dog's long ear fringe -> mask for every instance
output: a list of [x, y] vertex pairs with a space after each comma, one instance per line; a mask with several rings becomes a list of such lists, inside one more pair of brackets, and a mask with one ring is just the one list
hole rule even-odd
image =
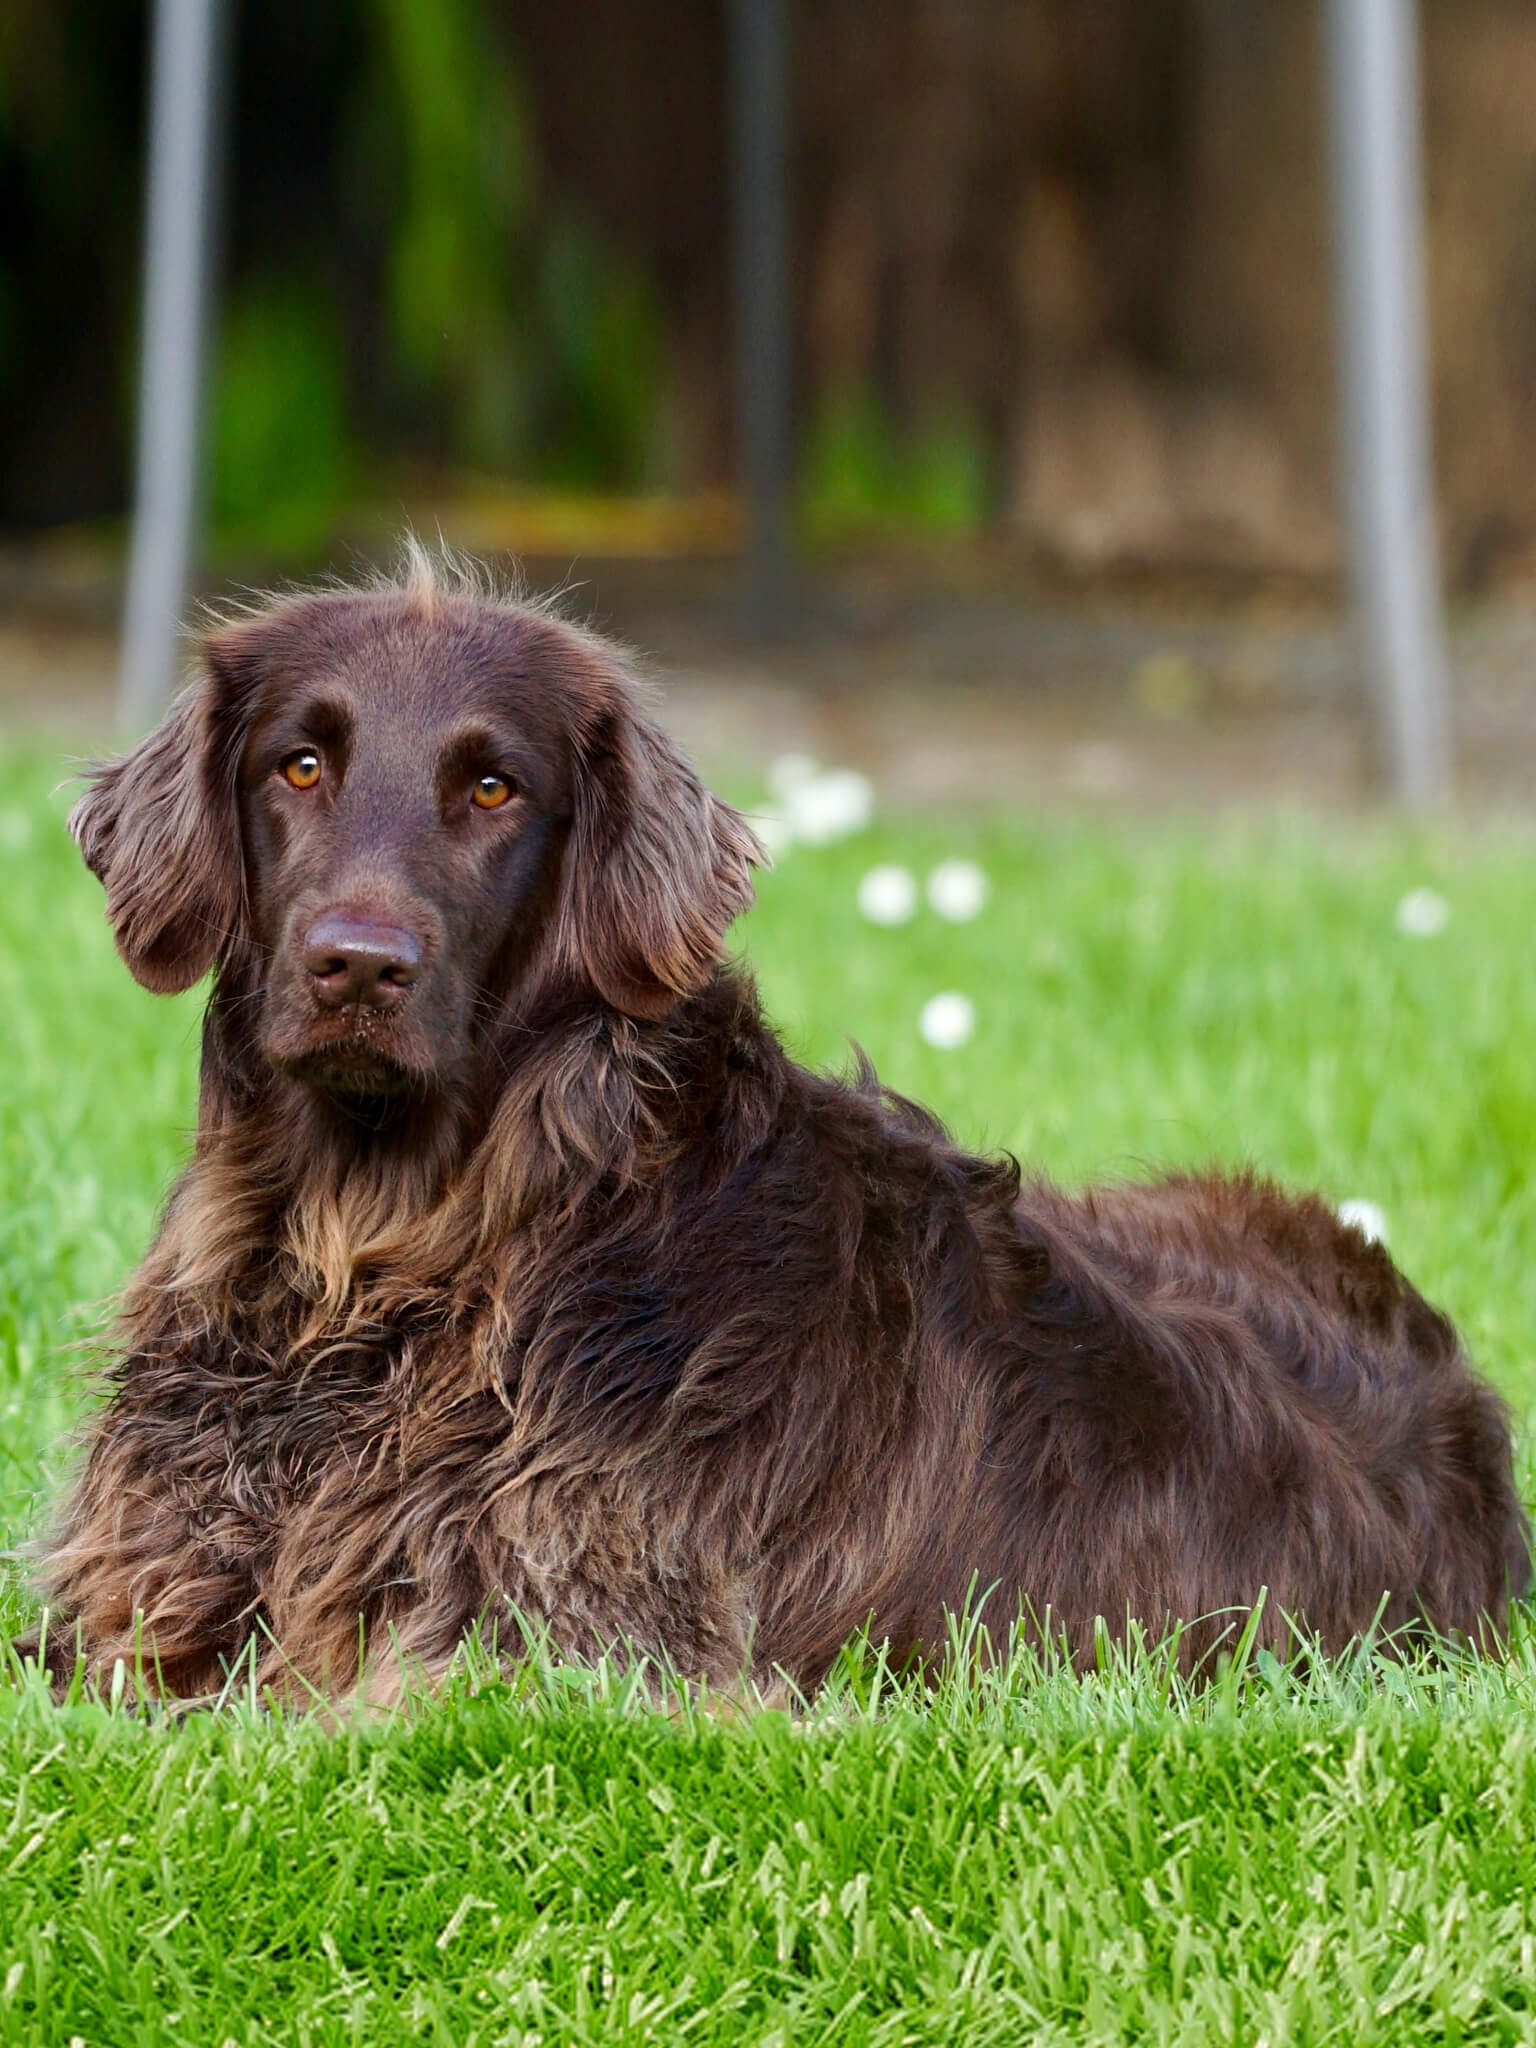
[[619, 677], [612, 705], [584, 747], [558, 934], [559, 952], [617, 1011], [640, 1020], [658, 1020], [707, 982], [720, 959], [726, 930], [734, 917], [754, 900], [750, 870], [767, 856], [741, 816], [706, 791], [673, 745], [630, 701], [627, 682]]
[[234, 933], [242, 915], [243, 885], [230, 763], [223, 761], [214, 728], [213, 684], [206, 679], [189, 687], [163, 723], [130, 753], [97, 769], [87, 792], [74, 807], [68, 824], [88, 865], [107, 890], [107, 912], [120, 953], [137, 980], [156, 993], [174, 993], [190, 987], [210, 968]]

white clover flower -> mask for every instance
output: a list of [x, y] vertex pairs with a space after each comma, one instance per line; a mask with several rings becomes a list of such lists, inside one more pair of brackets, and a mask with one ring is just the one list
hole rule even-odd
[[988, 878], [976, 862], [961, 858], [952, 858], [939, 864], [928, 877], [926, 892], [929, 904], [936, 913], [952, 922], [967, 921], [977, 916], [985, 904], [989, 891]]
[[785, 820], [793, 836], [813, 845], [827, 844], [860, 831], [868, 825], [873, 814], [873, 788], [868, 778], [853, 769], [830, 770], [798, 783], [786, 791], [782, 798]]
[[1403, 935], [1416, 938], [1425, 938], [1437, 935], [1446, 925], [1450, 916], [1450, 905], [1437, 891], [1421, 886], [1406, 893], [1397, 906], [1395, 914], [1396, 929]]
[[771, 793], [782, 802], [791, 791], [816, 778], [821, 772], [820, 764], [813, 757], [798, 753], [789, 753], [776, 757], [769, 765], [766, 772], [766, 783]]
[[857, 900], [859, 910], [866, 919], [882, 926], [895, 926], [909, 921], [915, 914], [918, 903], [917, 882], [909, 870], [900, 865], [888, 864], [875, 866], [865, 874], [858, 885]]
[[1363, 1198], [1354, 1198], [1340, 1203], [1336, 1212], [1341, 1222], [1354, 1228], [1369, 1242], [1375, 1244], [1385, 1243], [1387, 1236], [1387, 1221], [1384, 1211], [1376, 1204]]
[[944, 992], [931, 997], [923, 1007], [918, 1020], [920, 1034], [927, 1043], [940, 1049], [953, 1049], [963, 1044], [971, 1037], [975, 1022], [974, 1006], [966, 995], [955, 992]]

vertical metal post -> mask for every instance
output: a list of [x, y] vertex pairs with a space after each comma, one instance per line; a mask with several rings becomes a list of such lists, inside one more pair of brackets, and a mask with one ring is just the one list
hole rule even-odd
[[192, 561], [199, 481], [209, 256], [213, 213], [214, 130], [217, 116], [221, 0], [155, 0], [148, 133], [141, 350], [134, 507], [119, 684], [118, 721], [124, 733], [135, 734], [154, 719], [176, 678], [180, 619]]
[[1414, 0], [1327, 0], [1342, 466], [1351, 579], [1361, 654], [1375, 702], [1393, 794], [1407, 805], [1423, 808], [1447, 792], [1452, 768], [1437, 557], [1426, 360], [1417, 22]]
[[785, 628], [789, 598], [789, 514], [791, 463], [789, 244], [787, 177], [787, 0], [731, 0], [729, 22], [731, 92], [729, 109], [739, 458], [748, 511], [748, 618], [751, 629], [765, 637]]

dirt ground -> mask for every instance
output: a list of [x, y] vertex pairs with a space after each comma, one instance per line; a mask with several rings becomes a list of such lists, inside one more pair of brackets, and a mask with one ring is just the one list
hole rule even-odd
[[[843, 564], [802, 579], [793, 623], [772, 643], [756, 644], [743, 633], [739, 572], [723, 560], [529, 562], [531, 584], [567, 588], [569, 609], [637, 647], [661, 694], [662, 716], [711, 774], [749, 787], [774, 756], [791, 751], [866, 770], [888, 803], [1003, 804], [1200, 812], [1231, 807], [1354, 808], [1373, 801], [1372, 747], [1340, 605], [1312, 592], [1171, 587], [1077, 590], [1024, 579], [1015, 565], [969, 556], [962, 562], [888, 558]], [[116, 660], [116, 584], [98, 572], [77, 576], [0, 558], [0, 725], [99, 742], [111, 732]], [[1536, 591], [1503, 595], [1454, 614], [1450, 628], [1459, 806], [1474, 815], [1528, 815], [1536, 787]]]

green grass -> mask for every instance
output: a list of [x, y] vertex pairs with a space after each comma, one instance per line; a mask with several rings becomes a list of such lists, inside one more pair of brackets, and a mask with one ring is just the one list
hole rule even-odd
[[[1112, 1656], [1086, 1681], [1024, 1659], [920, 1698], [856, 1664], [807, 1719], [659, 1712], [619, 1674], [530, 1667], [512, 1685], [471, 1682], [393, 1722], [335, 1733], [240, 1702], [182, 1723], [0, 1687], [0, 2041], [545, 2043], [1518, 2042], [1536, 2041], [1536, 1639], [1522, 1629], [1509, 1665], [1399, 1671], [1368, 1658], [1301, 1678], [1269, 1663], [1190, 1699], [1155, 1652]], [[809, 1059], [839, 1063], [856, 1036], [892, 1083], [933, 1103], [961, 1135], [1069, 1180], [1221, 1158], [1380, 1204], [1402, 1263], [1454, 1314], [1527, 1428], [1536, 1400], [1536, 1060], [1536, 847], [1521, 839], [1294, 826], [1138, 830], [1013, 820], [892, 823], [841, 847], [786, 856], [741, 932], [775, 1017]], [[194, 1116], [197, 1004], [148, 998], [115, 962], [94, 886], [63, 839], [56, 759], [0, 753], [0, 1543], [14, 1553], [68, 1468], [73, 1355], [144, 1244]], [[995, 893], [975, 923], [871, 927], [853, 905], [858, 876], [877, 859], [926, 868], [956, 851], [983, 861]], [[972, 996], [978, 1029], [960, 1050], [929, 1049], [915, 1029], [921, 1003], [943, 988]], [[1395, 904], [1422, 884], [1451, 906], [1445, 931], [1417, 942], [1395, 931]], [[0, 1623], [27, 1613], [19, 1562], [0, 1592]]]

